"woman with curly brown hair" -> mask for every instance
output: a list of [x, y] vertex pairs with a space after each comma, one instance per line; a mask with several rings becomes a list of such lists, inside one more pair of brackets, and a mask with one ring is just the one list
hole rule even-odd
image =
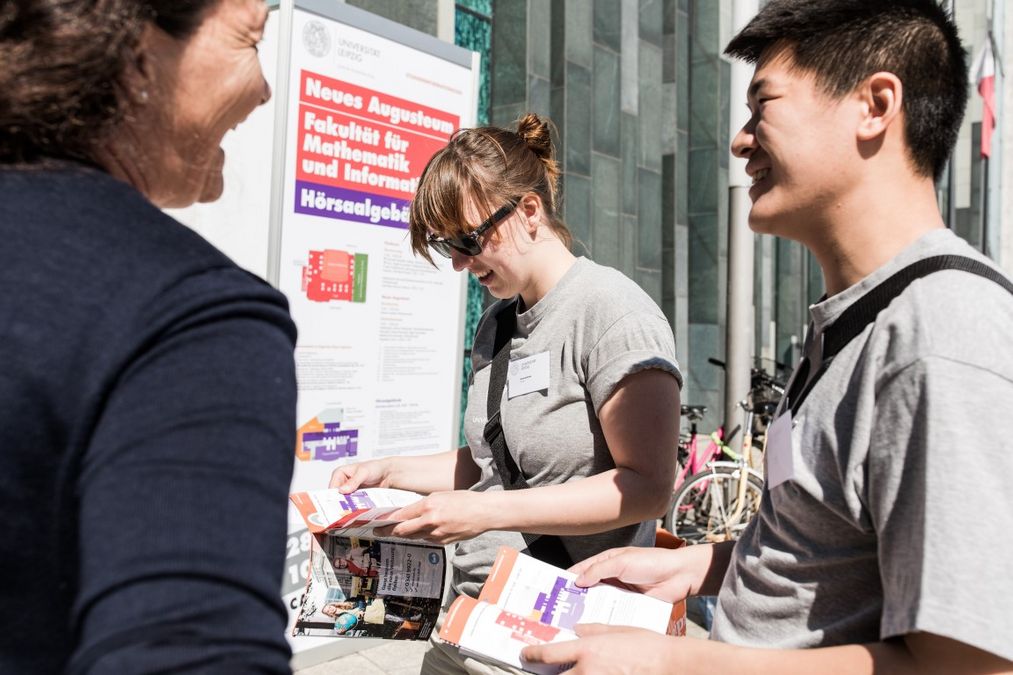
[[[653, 545], [656, 519], [668, 505], [675, 469], [680, 382], [671, 327], [659, 308], [638, 286], [617, 271], [571, 254], [569, 232], [558, 214], [558, 170], [546, 120], [530, 114], [519, 121], [516, 132], [492, 127], [462, 130], [427, 165], [411, 208], [410, 231], [414, 252], [431, 260], [431, 250], [450, 258], [456, 270], [470, 272], [497, 299], [481, 319], [472, 351], [473, 374], [464, 426], [468, 446], [437, 455], [385, 458], [337, 468], [331, 484], [347, 492], [366, 485], [412, 489], [429, 496], [394, 515], [404, 521], [389, 529], [390, 534], [441, 543], [455, 542], [453, 594], [477, 595], [501, 545], [517, 548], [563, 568], [614, 546]], [[488, 672], [490, 667], [460, 655], [452, 646], [437, 641], [425, 660], [423, 672]]]
[[0, 5], [0, 357], [0, 511], [5, 517], [0, 582], [0, 673], [289, 672], [289, 650], [283, 635], [286, 618], [277, 590], [283, 565], [295, 395], [292, 355], [295, 333], [284, 298], [157, 208], [214, 199], [222, 192], [222, 136], [271, 96], [256, 57], [267, 14], [262, 0], [16, 0]]

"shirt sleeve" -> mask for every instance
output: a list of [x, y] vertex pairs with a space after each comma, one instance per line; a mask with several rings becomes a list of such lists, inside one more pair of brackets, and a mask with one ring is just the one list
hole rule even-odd
[[220, 270], [183, 282], [160, 299], [147, 317], [151, 329], [111, 390], [81, 464], [79, 476], [79, 586], [72, 617], [79, 640], [68, 671], [75, 673], [233, 672], [288, 673], [290, 652], [284, 635], [287, 619], [280, 595], [287, 526], [287, 495], [292, 474], [296, 392], [292, 352], [295, 335], [283, 297], [237, 270]]
[[605, 330], [589, 351], [586, 360], [586, 382], [596, 414], [613, 393], [621, 381], [629, 375], [647, 369], [658, 369], [672, 374], [682, 387], [682, 377], [675, 355], [675, 342], [671, 327], [663, 317], [640, 312], [630, 312], [621, 317]]
[[982, 367], [939, 357], [929, 357], [913, 363], [894, 376], [877, 394], [875, 437], [870, 439], [868, 467], [868, 506], [878, 538], [884, 601], [881, 624], [882, 639], [922, 630], [948, 637], [1013, 660], [1013, 648], [1007, 638], [1010, 633], [1009, 602], [1013, 595], [1013, 585], [1008, 570], [1013, 551], [1013, 490], [1007, 482], [1013, 473], [1013, 456], [1009, 452], [1008, 439], [1013, 438], [1013, 415], [1008, 411], [1013, 400], [1013, 382]]

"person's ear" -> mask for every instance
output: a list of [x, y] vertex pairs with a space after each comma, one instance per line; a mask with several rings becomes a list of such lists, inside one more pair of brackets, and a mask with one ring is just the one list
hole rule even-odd
[[174, 65], [178, 60], [181, 43], [157, 26], [151, 21], [147, 21], [143, 28], [133, 55], [124, 70], [124, 82], [132, 100], [143, 104], [148, 102], [149, 97], [155, 97], [161, 88], [165, 87]]
[[145, 23], [132, 55], [127, 61], [121, 75], [124, 88], [128, 100], [135, 105], [143, 105], [148, 103], [154, 80], [153, 50], [155, 39], [155, 27], [151, 21]]
[[857, 131], [858, 141], [870, 141], [882, 137], [890, 126], [896, 123], [902, 110], [903, 98], [903, 88], [901, 80], [894, 74], [886, 71], [874, 73], [859, 86], [857, 93], [861, 107], [861, 115]]
[[528, 193], [522, 197], [519, 206], [524, 218], [525, 229], [533, 241], [537, 235], [538, 229], [543, 220], [544, 210], [540, 197], [536, 194], [532, 193]]

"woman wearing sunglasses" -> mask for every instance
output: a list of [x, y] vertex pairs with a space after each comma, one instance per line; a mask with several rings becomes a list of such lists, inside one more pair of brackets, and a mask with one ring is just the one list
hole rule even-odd
[[[658, 307], [636, 284], [617, 271], [570, 253], [571, 235], [557, 213], [559, 174], [547, 122], [530, 113], [518, 123], [517, 132], [491, 127], [462, 130], [427, 165], [411, 208], [410, 229], [413, 251], [431, 261], [432, 252], [451, 258], [455, 270], [472, 273], [497, 301], [483, 314], [472, 350], [473, 373], [464, 425], [468, 446], [437, 455], [383, 458], [337, 468], [330, 484], [347, 492], [361, 487], [380, 486], [412, 490], [429, 496], [396, 514], [405, 520], [382, 533], [455, 546], [453, 594], [477, 595], [500, 546], [511, 547], [564, 567], [614, 546], [652, 546], [656, 520], [668, 506], [674, 477], [681, 383], [670, 325]], [[436, 642], [428, 654], [422, 672], [465, 672], [471, 664], [451, 646]]]

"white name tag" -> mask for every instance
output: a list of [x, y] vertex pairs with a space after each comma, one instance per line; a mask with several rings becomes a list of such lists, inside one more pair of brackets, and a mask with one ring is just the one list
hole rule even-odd
[[508, 371], [508, 399], [536, 391], [547, 390], [549, 386], [549, 352], [547, 351], [526, 358], [510, 361]]
[[794, 474], [792, 442], [792, 415], [790, 410], [785, 410], [780, 416], [776, 418], [767, 430], [765, 447], [766, 479], [768, 489], [772, 489], [784, 482], [793, 478]]

